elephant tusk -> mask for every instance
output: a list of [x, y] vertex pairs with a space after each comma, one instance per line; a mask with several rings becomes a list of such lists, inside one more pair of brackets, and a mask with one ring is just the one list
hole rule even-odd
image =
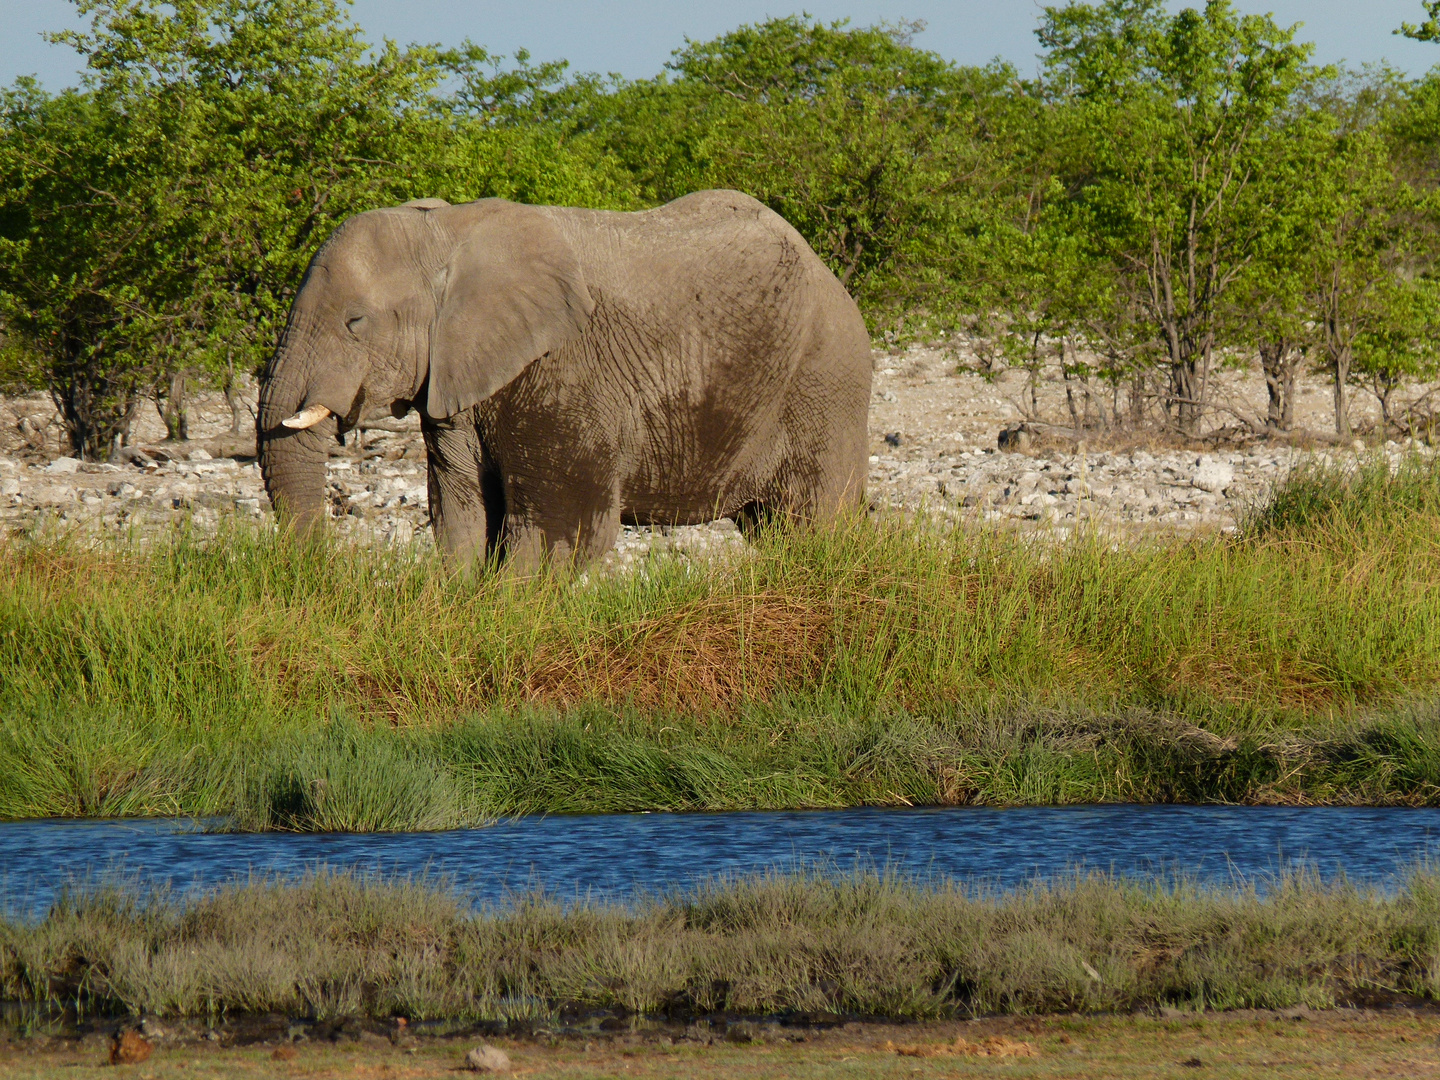
[[331, 415], [331, 410], [320, 404], [312, 404], [293, 416], [282, 420], [282, 426], [297, 430], [304, 430], [312, 427]]

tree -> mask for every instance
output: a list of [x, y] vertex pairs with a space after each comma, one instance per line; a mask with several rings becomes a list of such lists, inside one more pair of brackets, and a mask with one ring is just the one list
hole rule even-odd
[[656, 86], [685, 110], [685, 121], [697, 134], [692, 140], [671, 139], [668, 157], [673, 176], [695, 185], [736, 187], [757, 197], [791, 222], [857, 298], [873, 323], [899, 328], [914, 315], [951, 322], [975, 276], [967, 245], [986, 219], [992, 170], [985, 129], [991, 107], [1016, 81], [1008, 69], [961, 69], [912, 44], [921, 24], [850, 29], [843, 21], [828, 25], [793, 17], [743, 27], [708, 43], [689, 43], [669, 65], [676, 78]]
[[52, 98], [24, 79], [3, 95], [0, 116], [0, 310], [11, 334], [34, 361], [64, 420], [75, 451], [98, 456], [125, 434], [152, 375], [152, 350], [183, 336], [185, 323], [178, 285], [194, 267], [176, 255], [187, 243], [179, 187], [163, 160], [165, 118], [121, 109], [101, 94], [69, 92]]
[[1275, 120], [1305, 76], [1309, 47], [1293, 43], [1293, 29], [1281, 29], [1267, 16], [1239, 15], [1227, 0], [1208, 0], [1202, 12], [1187, 8], [1169, 16], [1161, 0], [1106, 0], [1102, 3], [1046, 7], [1039, 36], [1045, 48], [1045, 90], [1068, 118], [1074, 197], [1085, 205], [1099, 244], [1116, 266], [1122, 288], [1148, 324], [1169, 376], [1168, 403], [1182, 431], [1192, 432], [1207, 402], [1209, 374], [1231, 290], [1262, 244], [1267, 222], [1258, 187], [1276, 147]]
[[1422, 6], [1427, 16], [1426, 20], [1420, 24], [1402, 23], [1400, 28], [1392, 32], [1418, 41], [1440, 42], [1440, 0], [1422, 0]]
[[1317, 102], [1308, 125], [1314, 146], [1305, 183], [1293, 189], [1291, 211], [1304, 223], [1294, 263], [1301, 276], [1305, 313], [1313, 329], [1317, 356], [1332, 380], [1336, 434], [1351, 435], [1347, 386], [1358, 378], [1375, 389], [1389, 423], [1390, 395], [1402, 379], [1426, 371], [1431, 324], [1426, 276], [1434, 260], [1434, 232], [1427, 224], [1427, 199], [1402, 176], [1392, 126], [1395, 101], [1385, 88], [1360, 86]]
[[[51, 98], [24, 81], [5, 94], [0, 206], [0, 295], [6, 321], [42, 359], [48, 383], [77, 452], [100, 457], [123, 438], [140, 398], [153, 387], [183, 387], [185, 373], [254, 369], [274, 339], [306, 261], [329, 230], [351, 212], [409, 197], [419, 171], [413, 162], [438, 125], [432, 94], [454, 57], [431, 48], [371, 47], [331, 0], [76, 0], [91, 27], [50, 36], [86, 57], [82, 89]], [[183, 424], [183, 408], [171, 410], [175, 428]]]

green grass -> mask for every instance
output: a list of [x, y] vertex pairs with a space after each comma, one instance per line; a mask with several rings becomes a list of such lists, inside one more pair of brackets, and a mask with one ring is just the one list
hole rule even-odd
[[705, 566], [661, 556], [633, 575], [450, 576], [420, 552], [303, 542], [238, 526], [211, 540], [182, 532], [146, 545], [88, 545], [77, 539], [17, 538], [0, 545], [0, 816], [228, 814], [242, 827], [380, 829], [441, 827], [526, 811], [1183, 800], [1440, 803], [1440, 466], [1415, 458], [1394, 475], [1380, 460], [1351, 471], [1305, 470], [1248, 519], [1238, 537], [1156, 538], [1123, 544], [1089, 533], [1056, 544], [1004, 531], [879, 519], [811, 532], [772, 533], [728, 566]]
[[1252, 886], [1214, 892], [1185, 881], [1132, 883], [1095, 873], [996, 894], [870, 872], [833, 876], [814, 872], [716, 880], [689, 892], [641, 898], [627, 906], [585, 901], [566, 905], [542, 895], [522, 895], [500, 908], [475, 912], [441, 885], [322, 872], [298, 882], [244, 881], [189, 902], [117, 888], [75, 893], [58, 901], [41, 921], [0, 921], [0, 998], [39, 1009], [179, 1016], [272, 1013], [321, 1019], [354, 1015], [535, 1021], [593, 1008], [677, 1017], [709, 1013], [848, 1015], [912, 1019], [983, 1014], [1314, 1006], [1399, 994], [1433, 999], [1440, 988], [1440, 876], [1421, 867], [1389, 895], [1298, 874], [1273, 881], [1263, 897]]

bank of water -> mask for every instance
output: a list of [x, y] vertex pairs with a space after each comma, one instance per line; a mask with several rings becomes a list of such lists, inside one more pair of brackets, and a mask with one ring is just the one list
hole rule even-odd
[[1325, 878], [1388, 886], [1398, 874], [1440, 853], [1440, 809], [1112, 805], [1071, 808], [854, 809], [839, 811], [534, 816], [507, 820], [487, 828], [421, 833], [234, 833], [207, 831], [201, 823], [166, 820], [81, 821], [43, 820], [0, 823], [0, 884], [10, 914], [40, 915], [61, 888], [118, 880], [140, 888], [163, 883], [186, 895], [249, 877], [297, 877], [320, 866], [381, 875], [445, 879], [480, 905], [502, 903], [507, 896], [540, 888], [559, 898], [621, 899], [639, 892], [653, 893], [711, 878], [808, 867], [890, 868], [919, 879], [955, 879], [1006, 888], [1084, 868], [1137, 877], [1180, 874], [1214, 886], [1256, 881], [1263, 893], [1267, 880], [1301, 865]]

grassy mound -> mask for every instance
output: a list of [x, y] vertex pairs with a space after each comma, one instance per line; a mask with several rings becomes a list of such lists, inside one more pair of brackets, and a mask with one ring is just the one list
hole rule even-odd
[[87, 547], [76, 542], [15, 540], [0, 546], [0, 816], [226, 813], [255, 828], [431, 828], [520, 811], [825, 806], [882, 803], [1282, 800], [1432, 803], [1440, 799], [1440, 558], [1440, 466], [1415, 459], [1394, 473], [1381, 459], [1353, 471], [1300, 472], [1232, 538], [1153, 538], [1126, 545], [1082, 532], [1059, 544], [1002, 531], [881, 520], [765, 537], [733, 563], [706, 566], [663, 556], [628, 577], [451, 575], [414, 551], [300, 543], [259, 530], [236, 529], [210, 541], [182, 534], [144, 548]]
[[1325, 1006], [1395, 994], [1433, 999], [1440, 987], [1440, 877], [1422, 869], [1390, 896], [1298, 875], [1280, 879], [1262, 897], [1252, 888], [1213, 892], [1182, 882], [1136, 884], [1094, 874], [1002, 894], [982, 894], [949, 884], [924, 884], [875, 873], [772, 875], [714, 882], [690, 893], [646, 898], [627, 906], [587, 902], [566, 906], [540, 895], [521, 896], [501, 909], [473, 913], [445, 889], [411, 881], [379, 881], [326, 873], [293, 883], [262, 881], [235, 884], [189, 904], [115, 888], [62, 899], [40, 923], [0, 922], [0, 998], [42, 1007], [184, 1016], [269, 1012], [320, 1019], [355, 1015], [538, 1021], [562, 1012], [593, 1009], [681, 1017], [714, 1012], [905, 1018], [1136, 1009]]

